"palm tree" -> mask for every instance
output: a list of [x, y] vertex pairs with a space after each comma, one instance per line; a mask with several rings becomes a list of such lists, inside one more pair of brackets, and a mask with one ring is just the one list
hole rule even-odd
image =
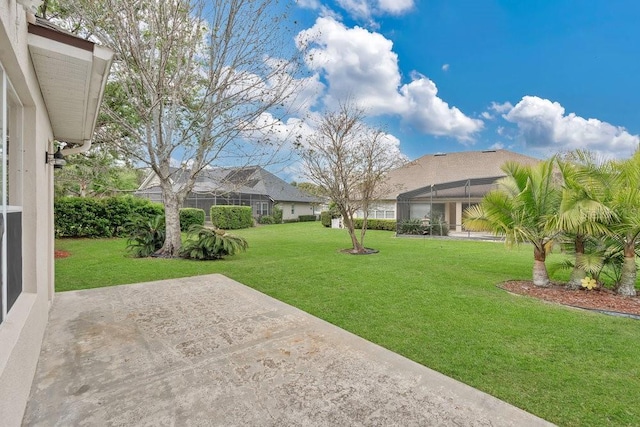
[[533, 280], [534, 286], [547, 287], [550, 282], [545, 263], [547, 253], [558, 231], [552, 227], [553, 219], [559, 208], [561, 196], [560, 186], [554, 172], [555, 157], [532, 166], [510, 162], [506, 163], [501, 169], [508, 175], [497, 182], [497, 188], [486, 194], [481, 203], [466, 210], [463, 223], [468, 230], [490, 231], [497, 235], [504, 235], [507, 245], [523, 242], [528, 242], [533, 245], [534, 253]]
[[608, 234], [609, 230], [608, 226], [615, 216], [607, 204], [611, 197], [611, 179], [612, 175], [609, 163], [598, 161], [592, 153], [582, 150], [578, 150], [571, 153], [563, 160], [558, 159], [558, 165], [563, 178], [562, 198], [558, 214], [555, 218], [554, 228], [562, 232], [572, 241], [575, 258], [571, 275], [567, 287], [571, 289], [577, 289], [581, 287], [581, 280], [587, 276], [587, 267], [602, 267], [602, 261], [596, 260], [595, 265], [593, 258], [585, 256], [585, 249], [589, 239], [603, 237]]
[[630, 159], [615, 163], [616, 170], [612, 182], [613, 192], [611, 206], [616, 215], [616, 219], [609, 228], [621, 247], [624, 255], [620, 279], [617, 288], [618, 294], [626, 296], [636, 296], [636, 291], [635, 287], [637, 275], [636, 254], [636, 246], [640, 239], [640, 152], [636, 152]]

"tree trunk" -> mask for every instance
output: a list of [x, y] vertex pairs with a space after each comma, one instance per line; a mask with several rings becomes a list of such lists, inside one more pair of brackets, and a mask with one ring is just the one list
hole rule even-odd
[[586, 273], [584, 269], [583, 263], [584, 257], [584, 239], [580, 236], [576, 236], [575, 241], [575, 260], [574, 267], [571, 274], [569, 282], [567, 284], [567, 289], [580, 289], [582, 286], [582, 279], [586, 277]]
[[535, 286], [543, 287], [547, 287], [550, 285], [550, 281], [548, 275], [545, 262], [546, 257], [546, 253], [544, 249], [544, 245], [541, 245], [543, 249], [539, 249], [534, 246], [534, 254], [533, 277], [533, 282]]
[[365, 212], [365, 216], [363, 218], [363, 222], [362, 227], [360, 231], [360, 240], [359, 242], [364, 252], [365, 248], [364, 243], [367, 227], [368, 218]]
[[166, 191], [163, 187], [163, 195], [165, 211], [165, 241], [163, 247], [156, 252], [157, 255], [167, 257], [174, 257], [178, 256], [181, 245], [181, 236], [179, 212], [181, 205], [178, 195], [177, 195], [170, 190]]
[[624, 250], [624, 258], [622, 268], [620, 281], [617, 288], [617, 294], [625, 296], [636, 296], [635, 286], [637, 275], [637, 268], [635, 258], [634, 246], [627, 244]]
[[343, 215], [344, 224], [347, 229], [351, 239], [352, 243], [352, 253], [364, 253], [364, 248], [358, 240], [355, 230], [353, 218], [352, 218], [347, 215]]

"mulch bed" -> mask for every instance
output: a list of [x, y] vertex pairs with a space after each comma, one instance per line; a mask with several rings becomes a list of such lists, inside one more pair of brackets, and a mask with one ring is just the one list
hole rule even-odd
[[71, 255], [70, 252], [59, 250], [55, 250], [54, 253], [55, 259], [65, 258], [70, 256]]
[[529, 296], [547, 301], [580, 308], [630, 314], [640, 316], [640, 297], [626, 297], [618, 295], [608, 289], [600, 289], [588, 290], [584, 289], [574, 290], [570, 290], [561, 285], [555, 284], [547, 288], [535, 287], [531, 281], [507, 281], [498, 286], [505, 290], [516, 294]]

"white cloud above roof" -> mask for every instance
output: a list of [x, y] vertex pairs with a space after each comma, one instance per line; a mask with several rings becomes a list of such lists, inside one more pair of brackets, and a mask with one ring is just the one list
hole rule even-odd
[[[337, 0], [337, 4], [352, 17], [370, 21], [373, 16], [392, 15], [400, 15], [408, 12], [414, 8], [414, 0]], [[301, 0], [298, 4], [318, 4], [318, 2], [313, 0]]]
[[412, 73], [410, 83], [403, 84], [398, 64], [398, 56], [393, 50], [393, 43], [382, 35], [360, 27], [349, 28], [331, 17], [319, 17], [313, 27], [303, 31], [298, 35], [297, 40], [299, 46], [310, 42], [310, 47], [307, 65], [313, 71], [321, 74], [328, 86], [324, 102], [330, 108], [335, 107], [338, 102], [348, 96], [372, 115], [395, 115], [401, 117], [405, 124], [424, 133], [442, 136], [451, 136], [466, 142], [473, 141], [473, 134], [481, 130], [484, 124], [481, 120], [468, 117], [457, 107], [452, 106], [437, 96], [438, 91], [435, 82], [418, 73]]
[[378, 6], [379, 10], [393, 14], [401, 14], [413, 9], [414, 5], [414, 0], [378, 0]]
[[517, 125], [521, 137], [529, 148], [546, 149], [552, 147], [554, 151], [581, 149], [587, 149], [605, 155], [616, 157], [630, 156], [637, 148], [640, 141], [640, 137], [629, 133], [624, 127], [617, 126], [592, 118], [586, 119], [573, 113], [565, 114], [565, 110], [560, 103], [534, 96], [524, 96], [521, 101], [503, 115], [504, 119]]

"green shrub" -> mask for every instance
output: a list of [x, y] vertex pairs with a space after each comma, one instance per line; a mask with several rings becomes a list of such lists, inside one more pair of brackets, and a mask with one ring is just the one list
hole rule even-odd
[[424, 230], [421, 219], [409, 219], [401, 222], [399, 226], [398, 233], [408, 235], [420, 235], [424, 233]]
[[54, 215], [55, 233], [57, 237], [112, 237], [113, 234], [110, 222], [105, 216], [104, 203], [98, 199], [73, 197], [65, 197], [56, 201], [54, 205]]
[[317, 220], [317, 216], [315, 215], [302, 215], [298, 216], [298, 221], [301, 222], [313, 222]]
[[165, 238], [165, 219], [163, 215], [158, 215], [150, 219], [139, 215], [133, 217], [126, 225], [129, 235], [127, 249], [134, 257], [149, 257], [163, 246]]
[[210, 210], [210, 216], [212, 224], [216, 227], [222, 229], [239, 229], [253, 227], [253, 222], [252, 211], [251, 207], [243, 206], [231, 206], [220, 205], [216, 206], [212, 206]]
[[200, 225], [204, 225], [205, 219], [205, 212], [203, 209], [195, 208], [180, 208], [180, 227], [183, 232], [187, 231], [195, 224]]
[[147, 199], [127, 195], [102, 199], [105, 207], [104, 217], [109, 220], [113, 236], [123, 237], [127, 235], [127, 231], [124, 226], [132, 217], [138, 215], [146, 218], [151, 219], [159, 215], [164, 215], [164, 208], [162, 204], [152, 202]]
[[429, 235], [440, 236], [447, 236], [449, 233], [449, 227], [448, 223], [439, 219], [434, 219], [431, 223], [431, 225], [426, 227], [429, 231]]
[[321, 223], [324, 227], [331, 227], [331, 223], [332, 217], [330, 212], [328, 211], [322, 211], [320, 215], [320, 219]]
[[275, 224], [275, 220], [273, 216], [265, 215], [261, 217], [260, 217], [258, 222], [261, 224]]
[[183, 245], [180, 252], [181, 256], [188, 259], [205, 260], [212, 260], [219, 259], [226, 255], [234, 255], [240, 252], [244, 252], [248, 247], [247, 241], [242, 237], [230, 234], [223, 230], [216, 230], [196, 224], [191, 227], [186, 241]]
[[274, 206], [273, 208], [272, 215], [274, 219], [274, 223], [279, 224], [283, 223], [283, 210], [278, 206]]
[[449, 232], [449, 228], [448, 223], [439, 219], [434, 219], [429, 226], [429, 224], [423, 224], [422, 219], [409, 219], [404, 221], [400, 224], [398, 232], [399, 234], [414, 235], [424, 235], [447, 236]]
[[101, 199], [78, 197], [65, 197], [54, 200], [54, 217], [56, 237], [122, 237], [127, 235], [125, 225], [132, 216], [138, 215], [148, 218], [152, 218], [163, 213], [163, 206], [145, 199], [138, 198], [131, 196], [122, 196]]
[[[396, 231], [396, 221], [388, 219], [367, 219], [367, 230], [377, 230]], [[361, 229], [363, 224], [363, 218], [354, 218], [354, 227], [357, 229]]]
[[290, 218], [292, 219], [287, 219], [283, 220], [283, 223], [295, 223], [299, 222], [297, 218]]

